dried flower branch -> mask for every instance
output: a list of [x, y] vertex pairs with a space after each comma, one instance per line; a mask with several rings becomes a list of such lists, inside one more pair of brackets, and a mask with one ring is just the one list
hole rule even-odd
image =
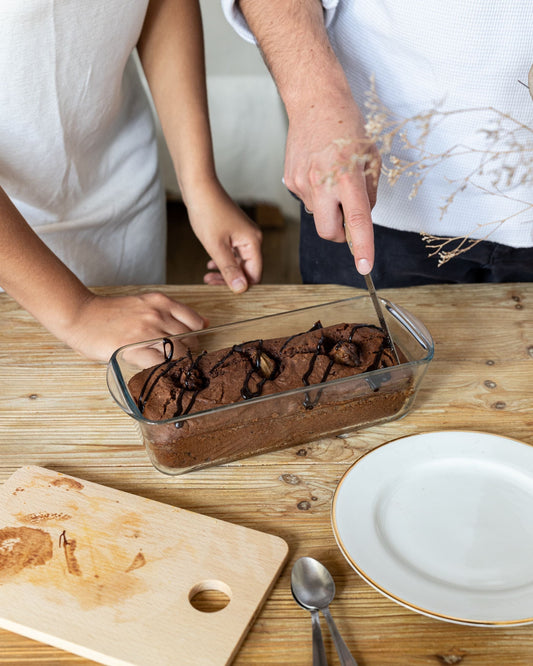
[[[500, 196], [523, 205], [519, 210], [506, 218], [477, 223], [477, 229], [487, 227], [487, 233], [478, 239], [469, 236], [441, 238], [422, 231], [421, 235], [431, 256], [437, 256], [439, 266], [470, 249], [482, 240], [488, 239], [492, 233], [507, 221], [533, 210], [533, 202], [517, 199], [505, 191], [515, 186], [533, 183], [533, 129], [515, 119], [511, 116], [492, 107], [452, 110], [442, 110], [442, 103], [432, 109], [409, 118], [396, 118], [382, 103], [372, 82], [365, 106], [368, 112], [366, 130], [370, 140], [377, 145], [383, 161], [382, 171], [391, 186], [403, 177], [414, 178], [409, 198], [415, 197], [430, 172], [457, 157], [468, 155], [475, 158], [475, 164], [469, 172], [456, 179], [445, 178], [451, 186], [451, 192], [439, 207], [441, 220], [456, 200], [468, 188], [475, 188], [488, 194]], [[451, 117], [474, 113], [484, 113], [489, 118], [488, 127], [479, 130], [485, 140], [479, 145], [454, 145], [443, 152], [433, 153], [428, 146], [432, 134]], [[530, 92], [533, 98], [533, 66], [528, 79]], [[394, 149], [410, 158], [400, 157], [390, 151]]]

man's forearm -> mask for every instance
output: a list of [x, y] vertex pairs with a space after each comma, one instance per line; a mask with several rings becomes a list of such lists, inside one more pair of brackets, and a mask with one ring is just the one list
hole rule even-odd
[[258, 43], [264, 59], [273, 77], [290, 116], [293, 111], [301, 108], [302, 104], [311, 103], [318, 95], [322, 97], [328, 90], [337, 89], [344, 94], [349, 93], [349, 87], [343, 71], [332, 48], [325, 28], [323, 10], [320, 0], [239, 0], [239, 6]]
[[330, 43], [325, 26], [322, 4], [317, 0], [240, 0], [240, 8], [261, 49], [286, 107], [289, 120], [285, 159], [284, 178], [288, 189], [299, 197], [307, 209], [312, 211], [318, 235], [330, 241], [345, 242], [344, 222], [353, 241], [354, 259], [360, 273], [368, 273], [371, 269], [374, 255], [371, 213], [371, 207], [375, 201], [379, 156], [366, 135], [364, 118], [353, 98], [347, 79]]

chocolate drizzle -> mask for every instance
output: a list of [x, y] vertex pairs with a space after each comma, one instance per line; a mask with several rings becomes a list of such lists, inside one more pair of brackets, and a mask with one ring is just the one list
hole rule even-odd
[[[262, 395], [266, 383], [274, 379], [280, 374], [282, 367], [281, 355], [288, 345], [300, 336], [316, 331], [322, 331], [313, 349], [295, 349], [293, 354], [310, 354], [309, 364], [301, 379], [302, 386], [312, 386], [311, 378], [319, 356], [328, 357], [328, 362], [319, 380], [312, 384], [322, 384], [326, 382], [334, 365], [338, 364], [354, 367], [361, 365], [362, 351], [359, 343], [354, 341], [355, 332], [361, 328], [374, 329], [383, 333], [381, 329], [371, 324], [353, 324], [347, 339], [335, 340], [327, 337], [323, 330], [322, 322], [318, 321], [308, 330], [288, 337], [283, 343], [276, 354], [270, 349], [265, 349], [263, 339], [258, 339], [234, 345], [209, 369], [202, 368], [200, 362], [205, 355], [205, 351], [194, 357], [189, 349], [184, 356], [174, 359], [174, 345], [171, 339], [163, 338], [163, 351], [165, 360], [151, 369], [142, 386], [137, 401], [138, 408], [142, 414], [154, 389], [162, 378], [168, 375], [173, 385], [168, 400], [164, 407], [164, 414], [170, 406], [174, 410], [171, 419], [189, 414], [199, 393], [209, 386], [210, 380], [228, 361], [235, 353], [248, 361], [249, 365], [244, 377], [240, 393], [243, 400], [253, 399]], [[386, 337], [383, 337], [380, 346], [367, 370], [371, 371], [387, 365], [384, 361], [384, 355], [391, 362]], [[314, 399], [306, 392], [303, 405], [307, 409], [312, 409], [318, 403], [323, 389], [318, 389]], [[180, 427], [184, 422], [178, 422], [175, 427]]]
[[[148, 375], [142, 387], [137, 402], [137, 406], [142, 414], [152, 391], [157, 383], [177, 362], [170, 364], [174, 353], [174, 346], [172, 341], [167, 338], [163, 338], [163, 352], [166, 360], [160, 364], [155, 366]], [[155, 376], [158, 371], [165, 365], [167, 366], [159, 375]], [[154, 382], [150, 383], [151, 380], [155, 375]]]
[[[245, 376], [241, 390], [241, 397], [245, 400], [260, 396], [262, 393], [263, 387], [267, 380], [271, 380], [278, 376], [280, 371], [280, 363], [279, 359], [274, 357], [263, 350], [263, 340], [259, 339], [241, 344], [234, 345], [223, 358], [218, 361], [209, 371], [210, 374], [223, 365], [233, 354], [238, 353], [250, 361], [250, 367]], [[250, 383], [254, 375], [259, 378], [256, 382], [255, 390], [250, 388]], [[268, 370], [265, 372], [265, 365], [261, 360], [266, 358], [273, 363], [268, 363]], [[256, 347], [248, 348], [255, 343]]]
[[[190, 364], [186, 370], [181, 373], [178, 394], [176, 400], [176, 409], [172, 417], [175, 418], [189, 413], [200, 391], [204, 389], [209, 383], [208, 379], [202, 374], [198, 367], [199, 361], [206, 352], [203, 352], [193, 360], [190, 350], [188, 350], [187, 357], [190, 361]], [[183, 399], [187, 390], [193, 392], [186, 407], [183, 407]]]
[[308, 331], [302, 332], [291, 336], [287, 338], [283, 344], [280, 349], [280, 354], [288, 344], [298, 337], [306, 334], [323, 328], [323, 327], [320, 321], [317, 321]]
[[[325, 349], [325, 336], [322, 334], [316, 346], [314, 354], [311, 358], [307, 372], [303, 376], [302, 380], [307, 387], [310, 384], [309, 379], [313, 371], [317, 359], [321, 352], [323, 353]], [[310, 395], [306, 392], [303, 404], [305, 409], [313, 409], [319, 401], [322, 391], [319, 390], [314, 400], [311, 399]], [[325, 382], [329, 374], [335, 360], [330, 359], [329, 363], [319, 383]], [[317, 330], [319, 327], [322, 328], [321, 322], [317, 322], [311, 330]]]
[[[187, 359], [191, 362], [186, 369], [180, 373], [175, 391], [171, 392], [171, 400], [176, 402], [176, 408], [172, 418], [176, 418], [190, 412], [199, 392], [209, 384], [208, 380], [201, 372], [198, 366], [200, 360], [206, 352], [202, 352], [194, 360], [189, 349], [185, 356], [172, 360], [174, 353], [174, 345], [170, 339], [166, 338], [163, 341], [163, 351], [166, 359], [151, 370], [141, 390], [137, 403], [139, 410], [143, 413], [147, 402], [156, 384], [177, 365]], [[183, 406], [183, 399], [186, 391], [194, 391], [186, 407]]]

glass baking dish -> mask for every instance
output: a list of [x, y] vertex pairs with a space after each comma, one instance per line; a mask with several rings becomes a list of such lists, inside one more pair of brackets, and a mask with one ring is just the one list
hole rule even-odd
[[117, 350], [110, 359], [107, 370], [107, 382], [111, 394], [119, 406], [136, 421], [152, 464], [162, 473], [175, 475], [332, 436], [345, 435], [356, 430], [400, 418], [411, 409], [416, 394], [434, 351], [433, 339], [424, 325], [408, 311], [385, 299], [380, 298], [389, 329], [403, 360], [402, 364], [263, 396], [158, 421], [146, 419], [127, 385], [135, 374], [157, 365], [161, 368], [188, 349], [191, 356], [232, 347], [247, 341], [293, 336], [312, 327], [319, 320], [324, 327], [341, 323], [379, 325], [370, 298], [367, 294], [347, 299], [219, 326], [192, 333], [127, 345]]

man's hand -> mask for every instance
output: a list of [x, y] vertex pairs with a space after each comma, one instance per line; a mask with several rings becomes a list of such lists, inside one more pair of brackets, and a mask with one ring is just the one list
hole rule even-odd
[[371, 210], [376, 201], [377, 183], [381, 166], [380, 156], [376, 148], [366, 137], [362, 115], [349, 93], [335, 103], [331, 105], [331, 97], [325, 96], [327, 103], [317, 101], [305, 109], [305, 114], [294, 110], [289, 119], [284, 180], [287, 187], [303, 201], [306, 208], [313, 214], [318, 235], [325, 239], [337, 242], [345, 242], [344, 223], [353, 241], [354, 257], [358, 271], [364, 275], [371, 270], [374, 258], [373, 234]]

